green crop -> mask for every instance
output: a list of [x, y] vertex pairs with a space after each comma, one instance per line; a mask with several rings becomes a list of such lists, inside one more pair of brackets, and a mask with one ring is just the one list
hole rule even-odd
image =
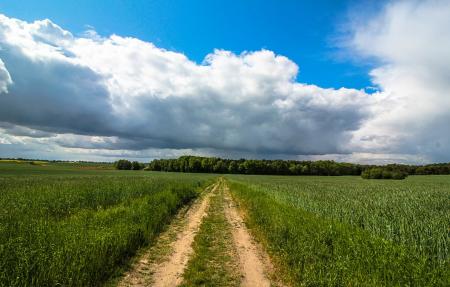
[[449, 229], [450, 223], [450, 176], [412, 176], [403, 181], [373, 180], [364, 180], [358, 177], [287, 177], [265, 176], [228, 176], [234, 197], [246, 208], [250, 225], [283, 267], [286, 277], [299, 286], [344, 286], [448, 286], [450, 273], [449, 249], [450, 243]]
[[0, 286], [96, 286], [105, 281], [141, 247], [151, 242], [179, 207], [193, 199], [212, 177], [203, 175], [183, 175], [143, 172], [85, 171], [75, 171], [66, 168], [38, 167], [29, 171], [12, 166], [2, 166], [0, 172]]

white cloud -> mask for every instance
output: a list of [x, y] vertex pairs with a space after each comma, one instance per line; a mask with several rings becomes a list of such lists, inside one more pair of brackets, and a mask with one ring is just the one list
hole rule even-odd
[[102, 37], [92, 29], [79, 38], [48, 20], [29, 23], [0, 15], [0, 124], [0, 154], [21, 154], [83, 158], [152, 157], [175, 156], [188, 153], [209, 155], [322, 159], [385, 163], [390, 161], [407, 162], [450, 161], [450, 3], [446, 1], [397, 1], [387, 3], [379, 14], [362, 17], [363, 21], [354, 22], [347, 47], [362, 59], [376, 60], [377, 67], [370, 72], [376, 91], [370, 95], [355, 89], [328, 89], [296, 82], [298, 66], [287, 58], [267, 50], [248, 52], [237, 55], [227, 51], [215, 50], [199, 65], [182, 54], [166, 50], [138, 39], [118, 36]]
[[350, 43], [355, 51], [365, 57], [373, 57], [382, 64], [371, 72], [373, 82], [379, 86], [382, 92], [376, 96], [376, 101], [371, 108], [376, 116], [365, 122], [361, 128], [355, 132], [356, 145], [362, 145], [368, 151], [381, 151], [387, 153], [404, 153], [424, 155], [433, 161], [450, 161], [450, 1], [398, 1], [387, 4], [383, 11], [367, 22], [354, 27], [354, 33]]
[[78, 38], [48, 20], [31, 23], [0, 16], [0, 58], [5, 62], [14, 83], [9, 86], [9, 97], [0, 97], [0, 121], [60, 135], [51, 140], [57, 145], [73, 148], [116, 150], [175, 149], [204, 149], [261, 154], [317, 154], [350, 152], [347, 146], [354, 131], [370, 116], [366, 108], [368, 97], [363, 91], [351, 89], [327, 89], [295, 82], [298, 71], [297, 65], [287, 58], [266, 50], [236, 54], [219, 49], [206, 56], [203, 64], [196, 64], [182, 54], [162, 49], [142, 40], [114, 35], [104, 38], [92, 32]]

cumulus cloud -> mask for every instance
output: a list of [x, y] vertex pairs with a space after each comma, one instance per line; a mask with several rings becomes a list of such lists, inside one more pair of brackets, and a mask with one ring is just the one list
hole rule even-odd
[[266, 50], [247, 52], [237, 55], [227, 51], [217, 50], [206, 56], [201, 65], [191, 61], [183, 54], [165, 50], [135, 38], [117, 36], [101, 37], [93, 32], [77, 37], [48, 20], [30, 23], [0, 15], [0, 58], [7, 68], [11, 79], [8, 83], [8, 96], [0, 95], [0, 122], [58, 135], [51, 142], [62, 147], [109, 150], [182, 149], [203, 149], [264, 154], [318, 154], [351, 152], [348, 148], [352, 135], [369, 116], [367, 93], [354, 89], [325, 89], [295, 82], [299, 67], [287, 58]]
[[350, 88], [328, 89], [296, 82], [299, 67], [286, 57], [264, 50], [236, 54], [222, 50], [214, 50], [200, 63], [195, 63], [180, 53], [166, 50], [139, 39], [114, 35], [103, 37], [91, 30], [80, 36], [75, 36], [49, 20], [30, 23], [0, 15], [0, 153], [31, 154], [37, 150], [43, 155], [63, 155], [69, 151], [76, 158], [87, 156], [92, 159], [126, 156], [138, 158], [176, 156], [187, 153], [239, 157], [245, 156], [270, 158], [333, 159], [349, 161], [386, 163], [390, 161], [405, 162], [450, 161], [450, 2], [436, 0], [431, 1], [390, 1], [379, 13], [363, 16], [352, 22], [346, 47], [363, 62], [369, 59], [377, 66], [370, 73], [376, 91], [371, 94]]
[[380, 87], [381, 91], [371, 109], [376, 116], [366, 121], [355, 134], [355, 139], [368, 151], [383, 151], [387, 153], [407, 153], [427, 156], [431, 161], [450, 161], [450, 155], [450, 1], [397, 1], [388, 3], [382, 11], [366, 23], [355, 25], [350, 44], [355, 51], [364, 57], [372, 57], [381, 64], [370, 73], [374, 83]]
[[3, 93], [7, 93], [8, 91], [8, 87], [12, 82], [10, 75], [4, 64], [2, 60], [0, 58], [0, 94]]

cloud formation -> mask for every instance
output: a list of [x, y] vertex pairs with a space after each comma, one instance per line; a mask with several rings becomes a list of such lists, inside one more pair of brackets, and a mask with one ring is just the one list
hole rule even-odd
[[4, 64], [2, 60], [0, 58], [0, 94], [3, 93], [7, 93], [8, 91], [8, 86], [12, 83], [10, 75]]
[[371, 107], [372, 113], [376, 115], [365, 122], [355, 134], [356, 144], [372, 152], [415, 154], [425, 156], [432, 161], [450, 161], [450, 1], [399, 1], [388, 3], [382, 12], [372, 18], [369, 22], [356, 24], [350, 45], [360, 56], [374, 58], [381, 64], [371, 72], [372, 80], [382, 90]]
[[[298, 71], [297, 65], [285, 57], [266, 50], [236, 54], [219, 49], [206, 56], [203, 64], [194, 63], [182, 54], [157, 48], [153, 44], [136, 39], [113, 35], [104, 39], [91, 31], [83, 37], [76, 37], [48, 20], [29, 23], [0, 15], [0, 57], [13, 81], [8, 86], [9, 94], [0, 96], [0, 121], [50, 133], [73, 135], [70, 140], [55, 139], [56, 143], [66, 147], [138, 150], [151, 148], [192, 149], [215, 149], [266, 154], [317, 154], [350, 152], [347, 148], [351, 135], [369, 115], [366, 108], [367, 96], [364, 92], [352, 89], [325, 89], [312, 85], [304, 85], [295, 81]], [[92, 136], [102, 141], [90, 142]]]
[[28, 155], [37, 150], [42, 155], [71, 153], [76, 159], [85, 156], [92, 159], [126, 156], [137, 158], [175, 156], [185, 153], [207, 155], [326, 159], [366, 162], [402, 161], [407, 162], [450, 161], [450, 2], [438, 1], [389, 1], [380, 12], [350, 23], [351, 31], [347, 38], [346, 48], [361, 61], [369, 59], [377, 64], [370, 74], [378, 91], [369, 95], [363, 91], [349, 88], [328, 89], [296, 82], [299, 67], [286, 57], [264, 50], [236, 54], [222, 50], [215, 50], [200, 63], [193, 62], [183, 54], [159, 48], [153, 44], [134, 38], [112, 35], [104, 38], [92, 30], [78, 37], [47, 19], [30, 23], [0, 15], [0, 156], [12, 153]]

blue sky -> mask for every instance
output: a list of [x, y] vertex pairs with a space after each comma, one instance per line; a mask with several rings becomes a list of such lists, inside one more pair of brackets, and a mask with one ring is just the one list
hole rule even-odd
[[347, 19], [348, 14], [357, 9], [364, 9], [367, 13], [383, 1], [374, 4], [366, 1], [337, 1], [333, 0], [303, 1], [201, 1], [197, 0], [187, 1], [147, 1], [143, 0], [125, 1], [114, 0], [110, 1], [101, 0], [97, 1], [83, 0], [76, 1], [20, 0], [5, 0], [0, 2], [0, 11], [8, 16], [30, 21], [48, 18], [62, 27], [74, 33], [81, 33], [91, 25], [101, 36], [107, 36], [114, 33], [123, 36], [131, 36], [154, 43], [160, 47], [184, 53], [191, 59], [200, 62], [209, 53], [218, 48], [238, 52], [259, 50], [263, 48], [288, 57], [299, 65], [300, 71], [298, 78], [300, 82], [335, 88], [348, 87], [360, 89], [371, 85], [368, 72], [372, 67], [366, 63], [349, 55], [342, 57], [342, 51], [337, 47], [336, 38], [342, 36], [342, 25]]
[[408, 162], [417, 163], [450, 161], [450, 100], [450, 56], [450, 2], [445, 0], [333, 1], [111, 1], [19, 1], [5, 0], [0, 2], [0, 157], [16, 157], [113, 161], [119, 158], [146, 160], [190, 154], [242, 158], [330, 159], [364, 163]]

